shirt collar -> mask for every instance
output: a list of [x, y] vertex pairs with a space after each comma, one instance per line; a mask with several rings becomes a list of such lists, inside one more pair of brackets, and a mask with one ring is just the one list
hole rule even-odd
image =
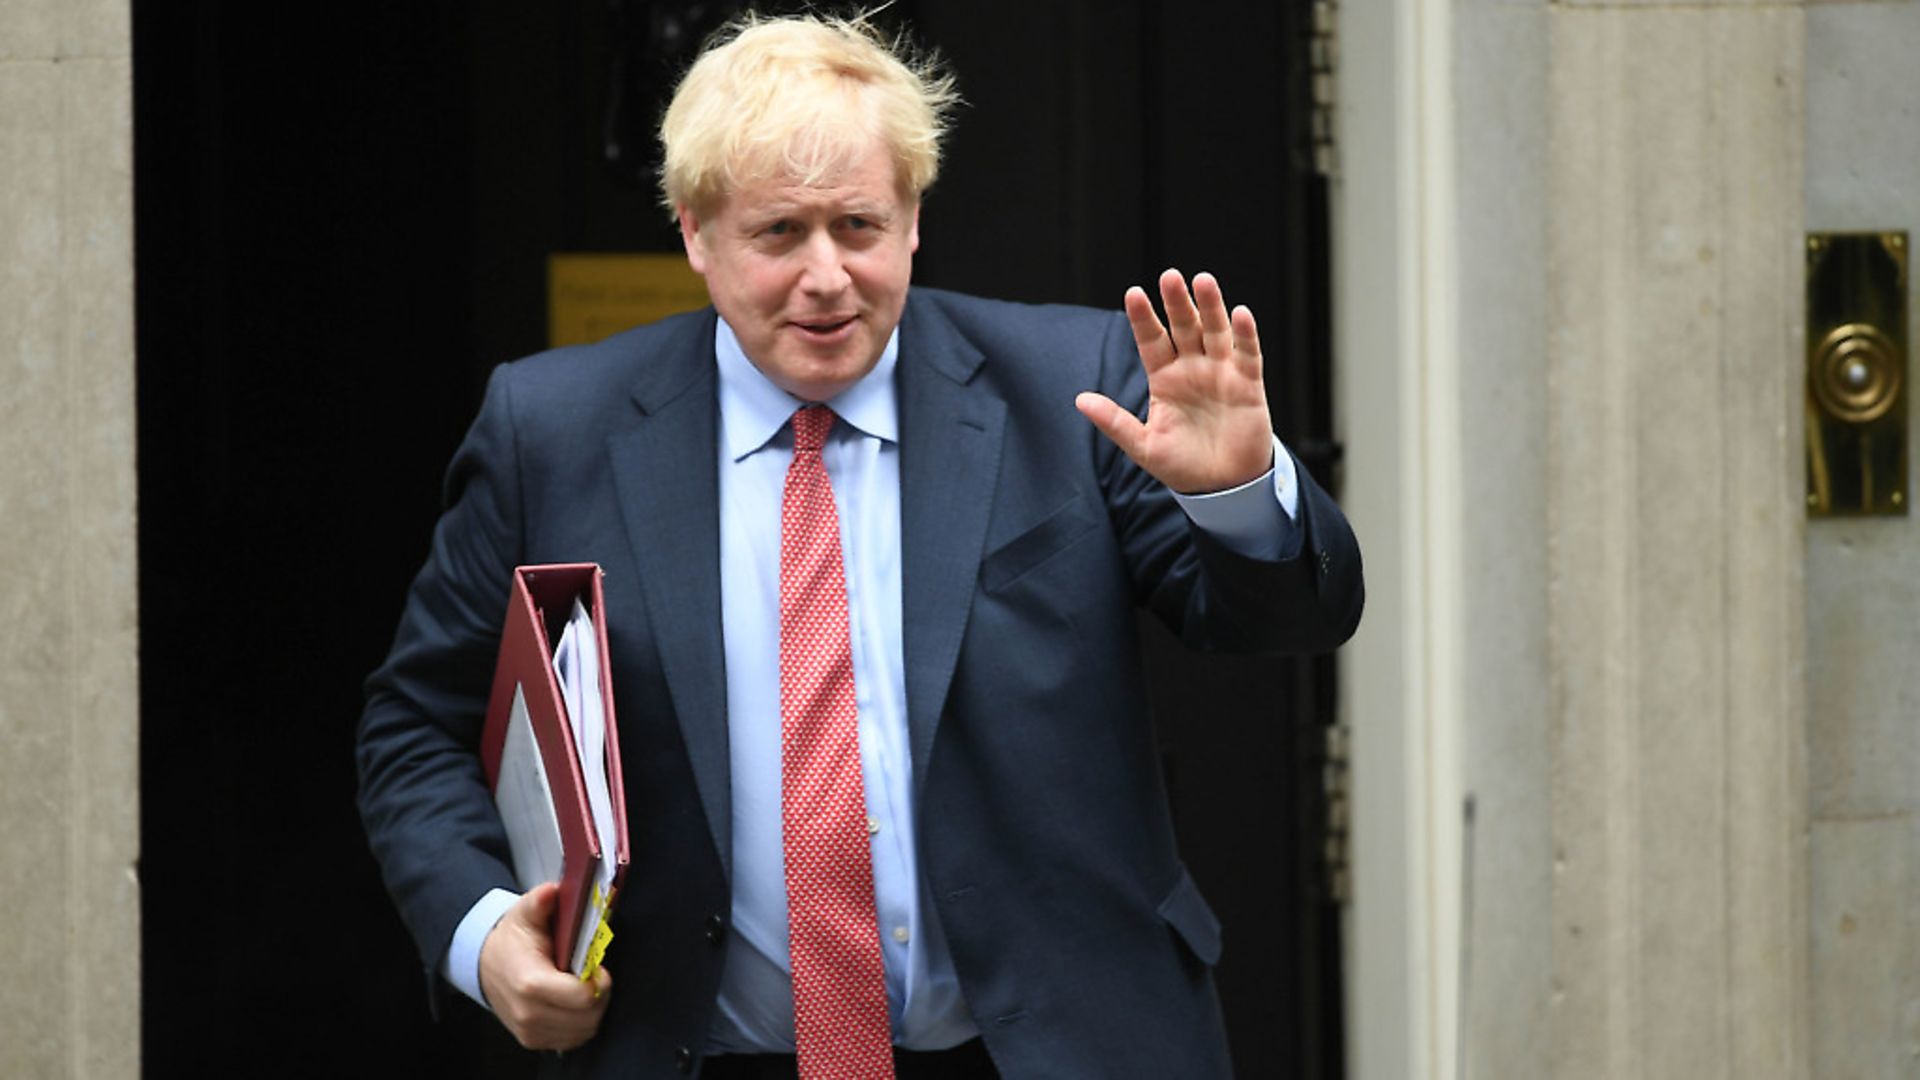
[[[719, 381], [719, 405], [728, 458], [736, 463], [765, 446], [781, 430], [796, 409], [806, 404], [774, 384], [748, 359], [732, 329], [723, 318], [716, 320], [715, 344]], [[896, 324], [875, 367], [852, 386], [825, 403], [845, 422], [865, 434], [890, 442], [898, 442], [897, 405], [892, 376], [898, 360], [899, 331]]]

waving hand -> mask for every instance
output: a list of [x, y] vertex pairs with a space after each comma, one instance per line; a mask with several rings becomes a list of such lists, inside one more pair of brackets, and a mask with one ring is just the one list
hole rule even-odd
[[1168, 323], [1163, 327], [1142, 287], [1135, 286], [1126, 292], [1125, 307], [1149, 386], [1149, 410], [1144, 423], [1101, 393], [1084, 392], [1074, 402], [1081, 413], [1147, 472], [1173, 490], [1187, 495], [1227, 490], [1260, 477], [1272, 467], [1272, 430], [1261, 373], [1262, 362], [1255, 320], [1245, 305], [1228, 312], [1218, 281], [1208, 272], [1195, 275], [1191, 295], [1180, 271], [1168, 269], [1158, 281]]

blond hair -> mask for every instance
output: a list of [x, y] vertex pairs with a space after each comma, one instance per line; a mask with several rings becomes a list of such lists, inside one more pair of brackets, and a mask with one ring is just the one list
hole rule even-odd
[[900, 39], [889, 43], [864, 15], [848, 19], [799, 16], [768, 19], [749, 13], [719, 30], [681, 81], [659, 127], [663, 147], [662, 202], [671, 213], [684, 205], [703, 217], [728, 193], [756, 181], [788, 176], [809, 185], [824, 183], [854, 164], [877, 137], [889, 148], [903, 194], [918, 198], [935, 180], [949, 113], [959, 100], [952, 78], [941, 70], [936, 57], [915, 55]]

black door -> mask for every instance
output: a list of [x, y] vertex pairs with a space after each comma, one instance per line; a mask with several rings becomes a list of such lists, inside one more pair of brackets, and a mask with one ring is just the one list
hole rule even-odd
[[[674, 251], [678, 239], [648, 189], [648, 128], [687, 45], [733, 4], [622, 1], [249, 5], [147, 0], [134, 3], [141, 536], [144, 1053], [151, 1075], [525, 1075], [527, 1061], [488, 1018], [457, 1000], [439, 1024], [428, 1021], [417, 962], [381, 889], [352, 808], [351, 742], [361, 678], [378, 660], [437, 508], [439, 478], [491, 366], [545, 344], [545, 256], [552, 251]], [[1117, 306], [1123, 290], [1168, 266], [1211, 271], [1259, 316], [1280, 434], [1331, 488], [1324, 184], [1306, 169], [1305, 6], [1164, 0], [916, 2], [886, 11], [951, 60], [966, 98], [945, 170], [924, 208], [917, 282], [1010, 298]], [[1333, 700], [1330, 664], [1194, 657], [1147, 623], [1155, 708], [1185, 856], [1227, 928], [1219, 981], [1240, 1074], [1312, 1078], [1341, 1076], [1337, 934], [1320, 867], [1319, 750]]]

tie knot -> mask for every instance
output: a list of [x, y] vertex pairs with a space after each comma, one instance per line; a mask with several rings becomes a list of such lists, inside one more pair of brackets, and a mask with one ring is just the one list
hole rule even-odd
[[831, 409], [823, 405], [810, 405], [796, 411], [791, 419], [795, 452], [819, 452], [836, 418]]

